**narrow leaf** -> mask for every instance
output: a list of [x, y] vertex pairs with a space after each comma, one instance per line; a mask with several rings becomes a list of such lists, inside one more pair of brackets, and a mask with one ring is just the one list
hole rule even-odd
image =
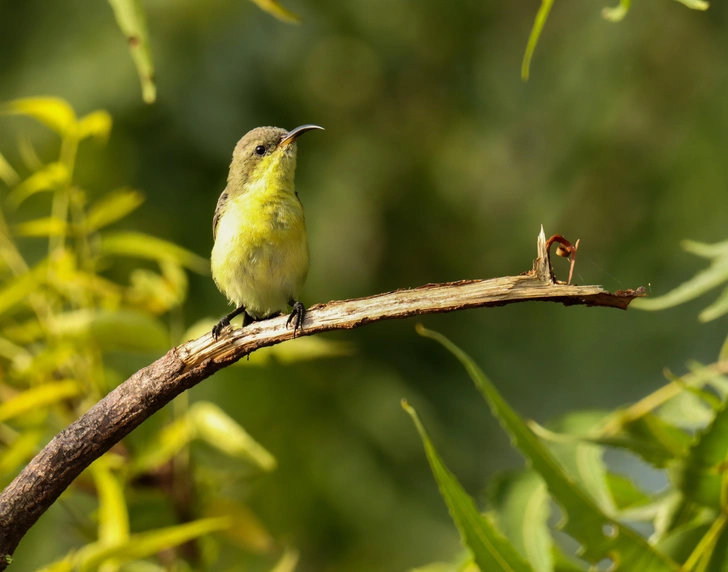
[[698, 316], [700, 321], [705, 323], [721, 317], [728, 313], [728, 288], [726, 288], [715, 302], [714, 302], [702, 311]]
[[606, 19], [612, 22], [618, 22], [624, 19], [631, 5], [631, 0], [620, 0], [620, 4], [612, 8], [608, 7], [603, 8], [602, 12], [602, 16]]
[[681, 244], [682, 248], [687, 252], [694, 254], [701, 257], [710, 259], [713, 258], [728, 257], [728, 241], [710, 244], [688, 240], [684, 240]]
[[122, 188], [111, 192], [89, 207], [85, 222], [85, 225], [88, 232], [92, 232], [104, 227], [123, 218], [132, 212], [142, 204], [144, 200], [143, 195], [138, 191], [126, 188]]
[[117, 232], [106, 234], [102, 236], [100, 248], [102, 254], [110, 256], [124, 256], [154, 260], [164, 262], [175, 262], [187, 268], [202, 274], [208, 274], [210, 265], [208, 260], [197, 255], [173, 243], [139, 232]]
[[300, 23], [301, 19], [298, 15], [284, 7], [276, 0], [250, 0], [264, 11], [284, 22], [296, 24]]
[[711, 425], [696, 435], [695, 440], [681, 466], [675, 471], [674, 476], [677, 486], [682, 490], [686, 497], [702, 505], [719, 509], [721, 505], [721, 496], [722, 480], [728, 469], [728, 401], [722, 409], [718, 411]]
[[521, 68], [521, 77], [523, 81], [528, 81], [530, 73], [530, 65], [536, 46], [553, 4], [554, 0], [542, 0], [541, 4], [529, 37]]
[[53, 191], [67, 184], [69, 180], [69, 173], [65, 166], [60, 163], [50, 163], [34, 173], [13, 189], [7, 196], [7, 201], [10, 207], [16, 208], [29, 197], [39, 192], [46, 191]]
[[110, 469], [107, 454], [92, 464], [90, 469], [98, 494], [99, 509], [98, 544], [110, 546], [115, 546], [129, 540], [129, 523], [123, 485]]
[[61, 381], [56, 381], [26, 390], [12, 398], [0, 403], [0, 422], [5, 422], [13, 418], [21, 416], [31, 411], [39, 410], [59, 402], [79, 395], [82, 390], [81, 384], [74, 380], [65, 380]]
[[471, 552], [475, 562], [482, 571], [496, 570], [504, 572], [527, 571], [532, 570], [521, 558], [507, 539], [498, 532], [490, 521], [478, 511], [473, 500], [462, 487], [457, 479], [446, 467], [435, 449], [425, 428], [416, 412], [404, 399], [401, 404], [413, 420], [422, 440], [430, 466], [443, 498], [458, 529], [463, 543]]
[[109, 0], [118, 25], [125, 37], [140, 79], [143, 99], [146, 103], [153, 103], [156, 98], [156, 88], [154, 74], [154, 66], [152, 60], [146, 21], [146, 16], [140, 0]]
[[26, 273], [8, 280], [0, 288], [0, 314], [23, 302], [27, 302], [29, 295], [40, 288], [44, 283], [47, 277], [47, 262], [41, 262]]
[[441, 334], [418, 327], [418, 333], [439, 342], [458, 358], [491, 408], [494, 415], [511, 436], [516, 446], [545, 481], [553, 498], [564, 510], [563, 529], [581, 544], [581, 556], [591, 562], [596, 563], [608, 555], [613, 562], [613, 570], [663, 572], [676, 572], [680, 569], [675, 562], [655, 551], [639, 534], [603, 513], [599, 507], [563, 469], [545, 446], [501, 396], [494, 385], [466, 354]]
[[696, 10], [704, 11], [709, 8], [709, 2], [702, 0], [676, 0], [689, 8]]
[[548, 491], [543, 480], [535, 471], [519, 471], [506, 474], [497, 478], [488, 490], [488, 501], [495, 511], [499, 527], [521, 555], [525, 557], [535, 572], [553, 572], [552, 541], [548, 525], [550, 511]]
[[297, 550], [287, 547], [284, 552], [281, 558], [271, 570], [270, 572], [294, 572], [297, 566], [299, 558], [299, 554]]
[[699, 272], [692, 278], [664, 295], [652, 298], [642, 298], [635, 300], [632, 306], [643, 310], [655, 311], [670, 308], [696, 298], [728, 280], [728, 259], [717, 259], [706, 269]]
[[106, 141], [109, 136], [113, 122], [111, 115], [106, 110], [98, 110], [88, 114], [79, 120], [77, 130], [77, 136], [80, 141], [89, 137], [93, 137], [101, 141]]
[[13, 187], [17, 185], [20, 179], [16, 172], [0, 152], [0, 179], [9, 187]]
[[231, 523], [228, 518], [210, 518], [198, 520], [180, 525], [158, 529], [142, 533], [131, 535], [128, 541], [114, 546], [104, 546], [99, 543], [90, 544], [79, 550], [74, 559], [80, 572], [90, 572], [108, 560], [113, 560], [122, 563], [149, 557], [159, 552], [209, 534], [229, 527]]
[[248, 434], [240, 425], [217, 406], [208, 402], [197, 402], [190, 409], [190, 415], [196, 436], [204, 440], [214, 447], [230, 456], [252, 461], [262, 469], [266, 471], [273, 471], [277, 465], [276, 459], [263, 447]]
[[18, 236], [38, 237], [55, 236], [65, 236], [68, 232], [68, 226], [66, 221], [57, 218], [49, 217], [45, 217], [13, 225], [12, 229], [12, 233]]
[[31, 117], [49, 127], [62, 136], [69, 132], [76, 125], [76, 116], [71, 106], [63, 99], [52, 97], [37, 97], [31, 98], [18, 99], [0, 106], [0, 114], [17, 115], [21, 115]]

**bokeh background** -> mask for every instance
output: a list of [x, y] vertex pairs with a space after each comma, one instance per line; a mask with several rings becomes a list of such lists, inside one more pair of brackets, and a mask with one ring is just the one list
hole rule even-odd
[[[575, 281], [616, 289], [647, 286], [652, 294], [665, 293], [694, 274], [705, 263], [679, 250], [681, 238], [712, 242], [728, 239], [728, 66], [728, 9], [716, 1], [705, 14], [666, 0], [640, 0], [619, 25], [601, 19], [601, 2], [557, 3], [540, 39], [528, 84], [519, 78], [520, 62], [539, 3], [415, 0], [290, 0], [285, 4], [304, 18], [301, 26], [286, 25], [243, 0], [145, 2], [158, 83], [158, 102], [144, 105], [127, 45], [106, 2], [4, 2], [0, 22], [0, 101], [43, 94], [64, 97], [81, 114], [103, 107], [112, 113], [115, 124], [107, 146], [85, 145], [77, 176], [87, 188], [101, 192], [127, 184], [144, 191], [148, 202], [120, 227], [151, 232], [207, 257], [212, 247], [211, 220], [236, 141], [253, 126], [316, 123], [327, 129], [300, 139], [297, 187], [306, 210], [313, 264], [302, 300], [307, 304], [366, 295], [431, 282], [514, 274], [530, 269], [539, 228], [581, 241]], [[240, 491], [274, 536], [301, 550], [300, 571], [397, 571], [456, 555], [460, 546], [412, 424], [399, 405], [404, 396], [417, 407], [451, 469], [474, 496], [497, 471], [523, 464], [459, 365], [437, 345], [414, 334], [415, 320], [382, 323], [328, 337], [353, 345], [351, 356], [298, 363], [229, 368], [190, 391], [190, 400], [214, 400], [276, 456], [280, 468]], [[684, 372], [687, 360], [712, 361], [725, 337], [726, 319], [700, 325], [696, 315], [713, 297], [657, 313], [532, 304], [423, 317], [420, 322], [449, 336], [475, 358], [520, 413], [542, 422], [574, 409], [610, 408], [638, 399], [663, 383], [662, 369]], [[30, 570], [64, 552], [53, 538], [69, 517], [55, 509], [42, 518], [17, 551], [18, 570]], [[192, 275], [183, 317], [185, 326], [229, 311], [209, 277]], [[40, 155], [52, 156], [58, 139], [23, 122], [4, 120], [0, 126], [0, 153], [15, 158], [18, 134], [32, 131]], [[130, 374], [155, 356], [141, 356], [119, 366]], [[237, 569], [239, 563], [222, 560], [220, 569]]]

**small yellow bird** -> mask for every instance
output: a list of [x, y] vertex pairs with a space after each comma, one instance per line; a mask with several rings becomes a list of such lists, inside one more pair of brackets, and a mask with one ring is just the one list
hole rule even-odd
[[296, 163], [296, 139], [307, 131], [324, 128], [314, 125], [304, 125], [289, 131], [274, 127], [259, 127], [248, 132], [237, 144], [234, 151], [226, 187], [218, 200], [213, 219], [214, 244], [211, 257], [212, 276], [218, 288], [236, 308], [213, 327], [212, 334], [216, 339], [233, 318], [244, 312], [243, 327], [252, 321], [278, 315], [291, 305], [292, 310], [286, 325], [295, 320], [294, 333], [301, 328], [306, 308], [297, 299], [306, 278], [309, 265], [309, 256], [303, 208], [295, 189], [294, 178]]

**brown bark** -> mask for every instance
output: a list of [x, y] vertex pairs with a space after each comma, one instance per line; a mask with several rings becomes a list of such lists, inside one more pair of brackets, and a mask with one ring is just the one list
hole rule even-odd
[[[53, 439], [0, 495], [0, 570], [4, 570], [19, 542], [29, 529], [81, 472], [144, 421], [179, 394], [259, 348], [274, 345], [293, 338], [293, 330], [286, 327], [286, 317], [282, 316], [249, 325], [244, 330], [227, 328], [217, 341], [207, 334], [172, 349], [156, 362], [134, 374]], [[601, 306], [625, 309], [634, 298], [644, 295], [644, 288], [611, 294], [598, 286], [576, 286], [557, 282], [553, 277], [543, 229], [538, 238], [538, 255], [531, 270], [521, 275], [482, 280], [468, 280], [439, 284], [433, 284], [361, 298], [316, 305], [307, 311], [302, 330], [297, 335], [311, 335], [332, 330], [351, 329], [376, 321], [530, 301], [549, 301], [572, 305]]]

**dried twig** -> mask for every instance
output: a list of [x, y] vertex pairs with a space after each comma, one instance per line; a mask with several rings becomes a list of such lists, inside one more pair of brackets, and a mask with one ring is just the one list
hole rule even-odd
[[[227, 328], [217, 341], [209, 334], [174, 348], [154, 363], [134, 374], [53, 439], [0, 495], [0, 570], [5, 570], [11, 555], [26, 532], [83, 470], [144, 421], [179, 394], [259, 348], [274, 345], [293, 338], [293, 330], [286, 327], [286, 316], [251, 324], [244, 329]], [[625, 309], [634, 298], [645, 295], [644, 288], [610, 293], [597, 286], [578, 286], [560, 283], [553, 278], [545, 236], [542, 229], [537, 242], [538, 254], [531, 270], [521, 275], [482, 280], [469, 280], [440, 284], [429, 284], [416, 288], [396, 291], [364, 298], [331, 302], [314, 306], [307, 311], [302, 331], [297, 335], [311, 335], [332, 330], [351, 329], [376, 321], [530, 301], [549, 301], [572, 305], [601, 306]], [[571, 245], [559, 236], [561, 245]], [[567, 249], [572, 259], [576, 249]]]

